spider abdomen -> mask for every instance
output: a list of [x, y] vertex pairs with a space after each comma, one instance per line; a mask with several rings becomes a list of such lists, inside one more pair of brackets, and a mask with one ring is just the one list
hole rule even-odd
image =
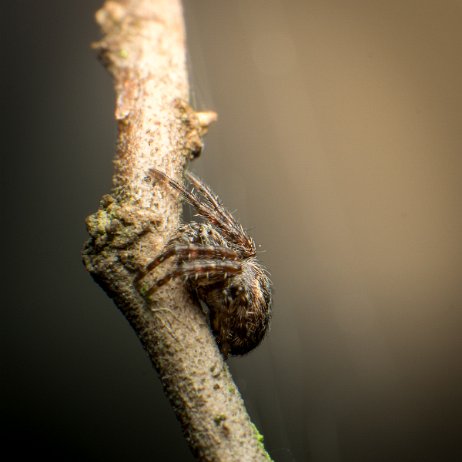
[[216, 283], [213, 287], [197, 286], [192, 279], [189, 285], [196, 290], [199, 297], [209, 308], [210, 324], [220, 349], [224, 355], [241, 355], [247, 353], [260, 344], [268, 329], [271, 313], [271, 287], [269, 278], [255, 259], [243, 262], [241, 273], [230, 277], [220, 283]]

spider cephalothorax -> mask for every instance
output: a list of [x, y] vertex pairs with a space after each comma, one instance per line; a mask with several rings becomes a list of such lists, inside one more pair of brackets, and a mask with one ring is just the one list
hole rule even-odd
[[256, 258], [256, 250], [254, 242], [211, 190], [196, 177], [187, 171], [186, 177], [200, 195], [189, 192], [157, 169], [151, 169], [150, 174], [155, 180], [164, 182], [180, 192], [204, 219], [204, 223], [192, 222], [181, 226], [176, 235], [168, 244], [165, 251], [147, 266], [137, 279], [139, 280], [168, 258], [174, 258], [173, 269], [146, 291], [147, 297], [174, 277], [184, 277], [190, 290], [196, 294], [208, 307], [211, 327], [221, 351], [225, 357], [229, 354], [237, 355], [246, 353], [256, 347], [262, 340], [268, 328], [271, 312], [271, 280]]

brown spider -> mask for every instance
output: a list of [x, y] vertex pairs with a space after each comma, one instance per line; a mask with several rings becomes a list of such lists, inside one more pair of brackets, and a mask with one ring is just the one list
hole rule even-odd
[[245, 354], [257, 346], [262, 340], [268, 328], [271, 314], [271, 280], [256, 258], [256, 248], [254, 242], [211, 190], [195, 176], [188, 172], [184, 175], [200, 195], [188, 191], [182, 186], [157, 169], [151, 169], [149, 173], [153, 179], [167, 184], [181, 193], [185, 200], [194, 207], [200, 216], [204, 218], [204, 222], [192, 222], [181, 225], [175, 237], [166, 245], [166, 250], [149, 264], [137, 277], [137, 282], [167, 259], [174, 258], [174, 268], [146, 291], [145, 295], [150, 296], [160, 287], [176, 277], [184, 277], [189, 290], [208, 306], [210, 323], [218, 345], [224, 356]]

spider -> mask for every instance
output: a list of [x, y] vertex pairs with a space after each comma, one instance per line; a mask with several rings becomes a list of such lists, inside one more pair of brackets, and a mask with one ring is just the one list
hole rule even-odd
[[256, 258], [256, 247], [253, 240], [225, 207], [218, 197], [198, 178], [189, 172], [185, 172], [185, 176], [198, 193], [188, 192], [184, 187], [156, 168], [149, 171], [151, 179], [166, 184], [178, 191], [189, 204], [193, 206], [204, 221], [182, 224], [162, 253], [144, 268], [136, 278], [138, 282], [167, 259], [174, 258], [173, 268], [144, 293], [149, 297], [159, 288], [174, 278], [184, 277], [188, 290], [197, 296], [208, 308], [210, 325], [220, 350], [225, 358], [229, 355], [243, 355], [259, 345], [268, 329], [271, 313], [271, 282], [266, 272]]

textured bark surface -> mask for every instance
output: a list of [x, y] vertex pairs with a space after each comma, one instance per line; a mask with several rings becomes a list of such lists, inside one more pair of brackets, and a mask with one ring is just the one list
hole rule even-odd
[[[163, 184], [155, 185], [148, 176], [149, 169], [156, 167], [181, 183], [186, 162], [201, 152], [201, 138], [215, 117], [215, 113], [196, 113], [187, 105], [188, 87], [185, 60], [185, 38], [181, 5], [179, 1], [165, 0], [106, 1], [95, 16], [105, 35], [95, 46], [103, 63], [113, 75], [116, 95], [115, 117], [118, 125], [118, 141], [112, 192], [101, 200], [100, 209], [86, 220], [90, 238], [82, 253], [86, 268], [114, 301], [136, 331], [160, 377], [166, 393], [182, 426], [189, 445], [198, 459], [206, 461], [250, 461], [269, 460], [259, 434], [248, 417], [244, 404], [211, 334], [204, 313], [185, 290], [181, 281], [173, 281], [162, 288], [149, 301], [140, 294], [133, 282], [137, 272], [159, 253], [178, 228], [181, 208], [178, 196]], [[154, 272], [152, 281], [168, 270], [168, 264]]]

